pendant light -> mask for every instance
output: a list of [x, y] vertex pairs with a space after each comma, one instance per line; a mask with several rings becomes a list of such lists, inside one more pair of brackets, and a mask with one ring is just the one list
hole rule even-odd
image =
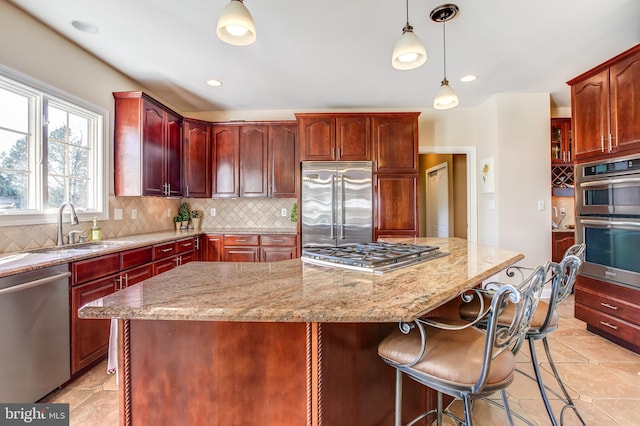
[[406, 0], [406, 5], [407, 21], [405, 26], [404, 26], [402, 35], [395, 45], [392, 55], [392, 66], [397, 69], [402, 70], [408, 70], [416, 68], [422, 65], [426, 62], [427, 58], [426, 50], [420, 38], [413, 32], [413, 28], [409, 23], [408, 0]]
[[217, 35], [223, 41], [229, 44], [241, 46], [249, 45], [255, 42], [256, 38], [256, 32], [254, 22], [250, 13], [243, 3], [243, 0], [232, 0], [225, 7], [219, 17], [217, 24]]
[[434, 22], [443, 23], [443, 38], [444, 76], [439, 89], [434, 99], [434, 109], [443, 110], [453, 108], [457, 106], [459, 102], [457, 95], [449, 85], [449, 82], [446, 77], [446, 30], [445, 28], [446, 22], [452, 19], [457, 15], [459, 8], [453, 4], [447, 4], [436, 7], [430, 14], [430, 17]]

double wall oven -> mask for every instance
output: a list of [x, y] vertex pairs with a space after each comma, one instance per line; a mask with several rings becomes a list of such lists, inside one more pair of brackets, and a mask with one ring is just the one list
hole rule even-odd
[[576, 165], [576, 240], [587, 244], [585, 262], [581, 268], [581, 274], [616, 283], [640, 288], [640, 155], [636, 155]]

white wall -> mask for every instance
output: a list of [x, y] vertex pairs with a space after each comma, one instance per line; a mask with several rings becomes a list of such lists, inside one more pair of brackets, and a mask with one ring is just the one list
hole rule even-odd
[[[550, 259], [551, 239], [549, 212], [551, 200], [549, 126], [550, 113], [549, 104], [549, 95], [545, 93], [528, 94], [499, 94], [486, 101], [479, 109], [479, 121], [478, 160], [494, 157], [494, 172], [495, 192], [491, 194], [479, 194], [479, 241], [522, 252], [526, 257], [524, 264], [534, 266]], [[544, 207], [539, 211], [539, 203]], [[494, 209], [489, 206], [492, 200]]]

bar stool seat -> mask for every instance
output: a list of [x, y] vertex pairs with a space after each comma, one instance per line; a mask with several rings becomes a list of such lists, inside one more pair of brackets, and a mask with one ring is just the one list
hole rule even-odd
[[[540, 329], [548, 320], [547, 331], [552, 331], [558, 328], [558, 315], [555, 309], [547, 320], [549, 305], [545, 300], [540, 300], [537, 308], [531, 321], [531, 327], [529, 332], [533, 332]], [[480, 308], [480, 302], [477, 297], [470, 302], [461, 304], [459, 311], [462, 318], [475, 318], [477, 315]], [[515, 313], [515, 309], [514, 305], [507, 305], [498, 318], [498, 322], [501, 324], [509, 323]], [[485, 306], [489, 304], [491, 299], [489, 295], [483, 294], [482, 296], [484, 300]]]

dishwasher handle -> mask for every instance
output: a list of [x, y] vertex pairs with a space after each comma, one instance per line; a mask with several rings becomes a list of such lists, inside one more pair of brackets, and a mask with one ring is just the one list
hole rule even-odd
[[58, 274], [46, 277], [21, 284], [10, 287], [0, 290], [0, 296], [8, 294], [19, 291], [26, 290], [26, 289], [43, 285], [50, 283], [59, 279], [65, 278], [70, 276], [72, 274], [69, 272], [64, 272]]

